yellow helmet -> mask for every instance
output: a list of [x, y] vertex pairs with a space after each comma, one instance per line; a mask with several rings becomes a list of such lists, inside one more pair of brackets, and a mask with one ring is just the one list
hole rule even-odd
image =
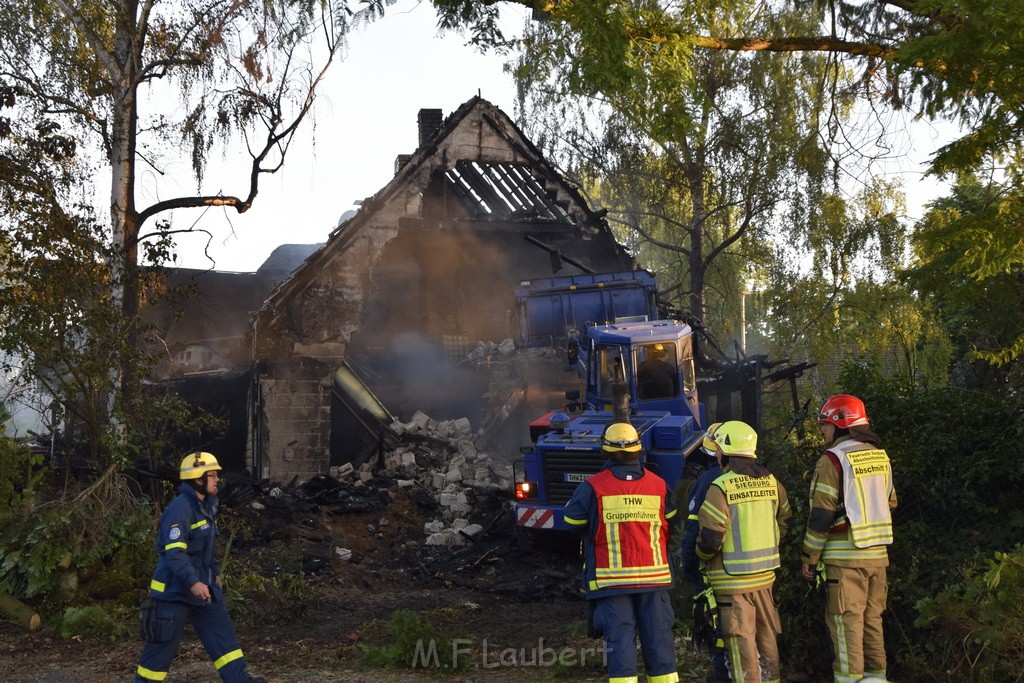
[[609, 425], [606, 429], [602, 438], [602, 450], [609, 453], [622, 452], [636, 453], [642, 450], [639, 436], [636, 430], [632, 425], [622, 422], [616, 422]]
[[724, 423], [714, 432], [714, 440], [724, 455], [756, 458], [757, 435], [753, 428], [744, 422], [736, 420], [732, 420]]
[[182, 461], [180, 468], [180, 479], [184, 481], [200, 478], [211, 471], [218, 471], [222, 469], [219, 464], [215, 456], [207, 452], [196, 451], [186, 456]]
[[723, 423], [718, 422], [710, 425], [707, 429], [701, 445], [702, 450], [709, 455], [715, 455], [716, 453], [714, 437], [716, 431]]

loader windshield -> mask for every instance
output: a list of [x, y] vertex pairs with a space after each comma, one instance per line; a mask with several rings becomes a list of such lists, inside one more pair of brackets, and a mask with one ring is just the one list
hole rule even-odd
[[680, 374], [677, 359], [677, 347], [675, 343], [665, 342], [638, 345], [635, 349], [635, 361], [637, 369], [637, 399], [642, 400], [649, 400], [673, 398], [679, 396]]

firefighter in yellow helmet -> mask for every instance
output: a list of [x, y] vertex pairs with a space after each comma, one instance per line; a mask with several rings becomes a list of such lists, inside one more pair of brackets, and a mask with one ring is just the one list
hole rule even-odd
[[674, 619], [669, 593], [672, 581], [668, 550], [669, 520], [676, 514], [671, 493], [663, 479], [640, 464], [643, 448], [637, 430], [628, 423], [614, 422], [604, 430], [602, 450], [610, 458], [603, 470], [591, 476], [578, 486], [564, 509], [564, 522], [584, 534], [583, 584], [590, 609], [592, 633], [604, 635], [607, 673], [611, 683], [636, 683], [638, 678], [636, 637], [638, 633], [648, 683], [674, 683], [678, 681], [672, 630]]
[[219, 533], [216, 524], [220, 466], [215, 456], [209, 452], [195, 451], [181, 461], [179, 476], [182, 482], [179, 495], [166, 507], [159, 520], [157, 545], [158, 561], [150, 583], [149, 597], [143, 605], [140, 630], [146, 641], [135, 674], [136, 683], [165, 680], [177, 651], [185, 625], [190, 621], [224, 683], [263, 682], [264, 678], [254, 678], [247, 672], [245, 659], [237, 641], [236, 632], [227, 610], [220, 573], [214, 550], [215, 537]]
[[[678, 498], [688, 500], [687, 511], [680, 547], [680, 563], [681, 571], [696, 602], [705, 598], [701, 596], [707, 586], [696, 551], [696, 546], [699, 529], [698, 512], [704, 503], [709, 487], [722, 473], [718, 448], [714, 441], [714, 435], [722, 423], [718, 422], [708, 427], [699, 450], [687, 458], [686, 470], [691, 469], [691, 460], [701, 459], [703, 471], [689, 490], [689, 494]], [[711, 625], [699, 622], [705, 621], [703, 609], [695, 607], [694, 630], [695, 638], [701, 629], [707, 629], [710, 643], [700, 643], [701, 647], [707, 645], [712, 672], [701, 683], [730, 683], [723, 640]]]
[[[687, 458], [680, 484], [675, 493], [678, 500], [686, 500], [688, 515], [683, 525], [682, 541], [680, 547], [680, 565], [682, 573], [694, 595], [698, 594], [706, 587], [703, 576], [700, 571], [700, 562], [696, 555], [696, 545], [698, 512], [704, 501], [708, 487], [722, 473], [717, 449], [714, 443], [714, 434], [722, 423], [718, 422], [710, 425], [706, 431], [700, 447]], [[683, 484], [688, 477], [690, 480]], [[691, 479], [696, 476], [696, 480]]]
[[818, 422], [828, 447], [816, 464], [810, 490], [810, 511], [801, 551], [802, 574], [807, 581], [824, 580], [827, 587], [826, 621], [835, 650], [833, 669], [835, 682], [841, 683], [885, 677], [887, 665], [883, 634], [882, 615], [887, 603], [887, 547], [893, 540], [891, 512], [897, 504], [890, 461], [880, 439], [871, 428], [864, 403], [854, 395], [840, 394], [829, 398], [819, 411]]
[[719, 628], [724, 641], [732, 681], [750, 683], [758, 681], [775, 682], [780, 681], [780, 666], [776, 639], [781, 630], [781, 621], [772, 595], [776, 569], [780, 568], [779, 541], [786, 531], [791, 512], [785, 489], [756, 458], [757, 435], [753, 428], [741, 421], [726, 421], [714, 432], [714, 442], [720, 454], [723, 473], [712, 482], [698, 514], [697, 556], [705, 563], [705, 571], [719, 609]]

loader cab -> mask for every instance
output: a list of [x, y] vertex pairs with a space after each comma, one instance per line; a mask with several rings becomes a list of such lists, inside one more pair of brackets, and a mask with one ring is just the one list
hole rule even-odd
[[626, 382], [631, 408], [635, 412], [667, 411], [675, 415], [692, 415], [702, 424], [698, 401], [692, 342], [692, 332], [688, 326], [678, 321], [657, 321], [653, 322], [615, 324], [589, 327], [586, 332], [589, 360], [587, 378], [587, 400], [595, 409], [612, 410], [612, 387], [617, 382]]

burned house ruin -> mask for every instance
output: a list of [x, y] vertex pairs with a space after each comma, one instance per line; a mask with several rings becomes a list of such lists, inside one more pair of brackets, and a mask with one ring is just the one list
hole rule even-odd
[[396, 175], [271, 294], [252, 319], [251, 464], [256, 474], [278, 480], [295, 475], [304, 480], [337, 464], [363, 461], [387, 443], [392, 419], [408, 420], [417, 409], [440, 420], [468, 417], [475, 431], [511, 415], [509, 399], [528, 378], [505, 376], [496, 391], [496, 373], [509, 375], [508, 367], [496, 370], [484, 362], [471, 367], [462, 361], [481, 341], [511, 344], [513, 292], [522, 280], [551, 275], [553, 266], [562, 269], [559, 275], [631, 269], [634, 261], [616, 241], [601, 214], [592, 211], [578, 191], [562, 178], [503, 111], [476, 96], [445, 119], [439, 109], [424, 109], [419, 112], [419, 149], [396, 159]]
[[[256, 272], [231, 272], [185, 268], [160, 268], [157, 300], [148, 300], [143, 310], [143, 322], [152, 330], [147, 339], [160, 359], [151, 373], [157, 388], [177, 393], [190, 404], [226, 420], [227, 431], [204, 440], [203, 446], [215, 451], [223, 465], [230, 469], [244, 469], [249, 463], [247, 456], [248, 410], [247, 399], [251, 375], [249, 333], [251, 312], [260, 307], [272, 290], [323, 244], [290, 244], [278, 246]], [[180, 445], [186, 449], [200, 444], [193, 443]]]

